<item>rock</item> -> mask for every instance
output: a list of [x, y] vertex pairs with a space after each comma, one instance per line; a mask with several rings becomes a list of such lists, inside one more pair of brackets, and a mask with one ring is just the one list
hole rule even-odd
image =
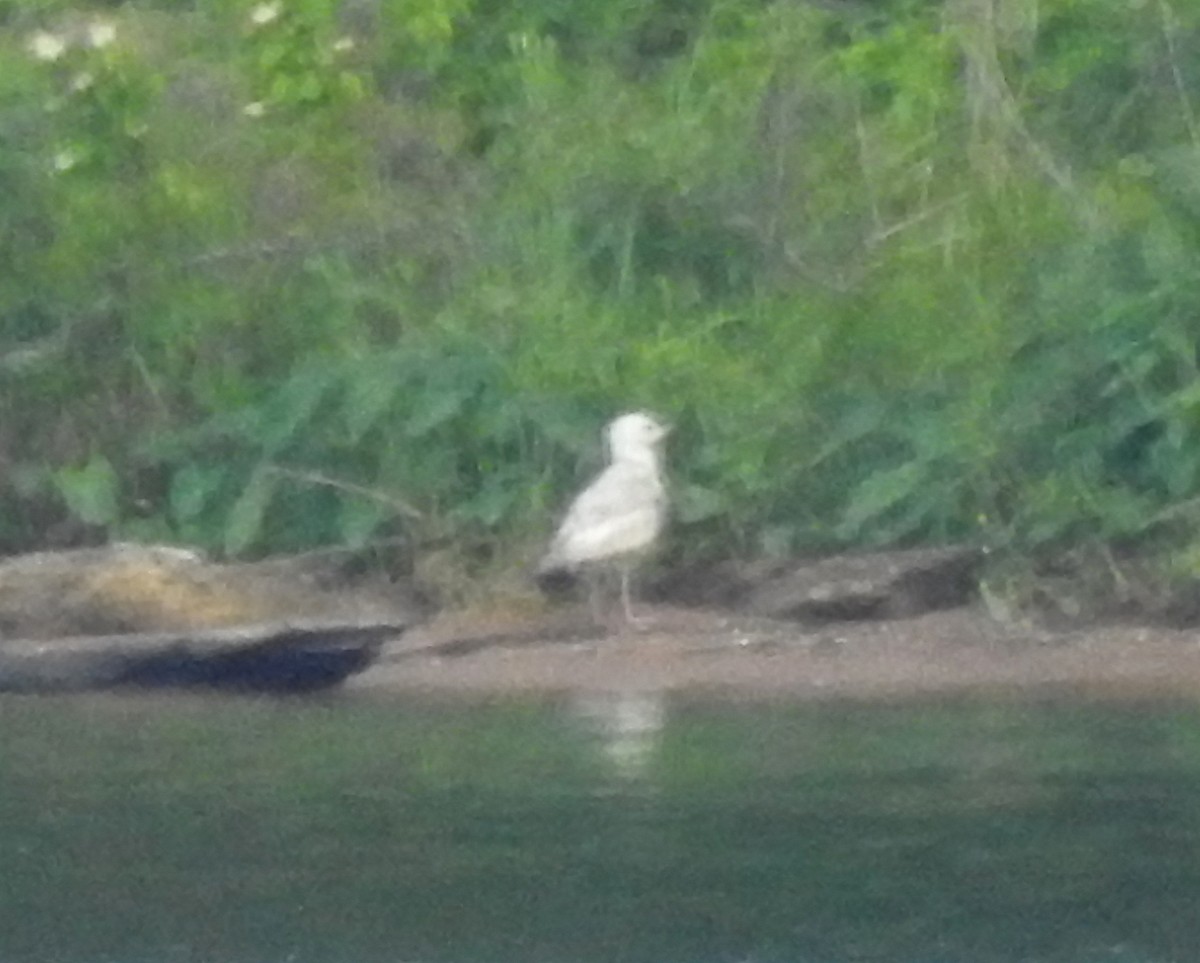
[[657, 596], [684, 604], [718, 606], [761, 617], [819, 624], [840, 621], [904, 618], [969, 604], [975, 599], [983, 553], [974, 547], [952, 547], [838, 555], [823, 559], [721, 563], [706, 570], [682, 573], [659, 583]]

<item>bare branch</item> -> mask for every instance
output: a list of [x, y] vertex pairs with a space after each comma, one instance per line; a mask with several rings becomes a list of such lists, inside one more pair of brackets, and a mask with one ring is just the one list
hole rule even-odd
[[130, 351], [136, 368], [161, 416], [166, 417], [171, 413], [163, 398], [159, 385], [149, 369], [142, 354], [135, 347], [131, 346]]
[[1024, 146], [1026, 152], [1046, 178], [1076, 202], [1076, 211], [1087, 226], [1094, 227], [1100, 219], [1095, 207], [1076, 185], [1069, 166], [1059, 160], [1049, 148], [1037, 139], [1025, 123], [1001, 65], [997, 49], [994, 0], [958, 0], [964, 26], [962, 48], [970, 69], [969, 73], [976, 95], [972, 104], [977, 127], [981, 121], [1001, 121], [997, 126], [1002, 132], [1014, 134]]
[[69, 340], [70, 326], [66, 326], [50, 336], [34, 341], [24, 343], [19, 347], [0, 354], [0, 372], [19, 374], [56, 359], [65, 351]]
[[424, 520], [424, 514], [400, 497], [351, 482], [334, 478], [315, 471], [295, 469], [276, 465], [268, 465], [263, 470], [299, 481], [318, 486], [327, 487], [366, 498], [388, 507], [397, 514], [415, 520]]
[[962, 193], [922, 209], [905, 219], [886, 227], [881, 226], [866, 239], [867, 246], [875, 246], [884, 242], [893, 236], [929, 219], [949, 207], [953, 206], [966, 199], [966, 194]]
[[1188, 131], [1194, 147], [1200, 150], [1200, 125], [1198, 125], [1196, 115], [1190, 100], [1182, 73], [1179, 66], [1179, 60], [1175, 40], [1178, 23], [1173, 10], [1166, 0], [1160, 0], [1159, 6], [1162, 19], [1162, 30], [1168, 54], [1168, 60]]

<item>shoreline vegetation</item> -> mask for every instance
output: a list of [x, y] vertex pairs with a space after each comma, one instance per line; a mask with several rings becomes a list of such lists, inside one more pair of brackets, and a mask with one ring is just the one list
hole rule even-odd
[[1200, 571], [1200, 416], [1196, 308], [1200, 300], [1200, 8], [1173, 2], [1119, 5], [1103, 0], [883, 0], [877, 4], [687, 0], [595, 5], [503, 0], [224, 2], [195, 9], [159, 2], [84, 7], [50, 0], [35, 6], [0, 2], [0, 463], [0, 550], [8, 553], [119, 541], [192, 546], [227, 561], [343, 548], [453, 605], [519, 588], [569, 491], [599, 466], [598, 429], [616, 412], [643, 407], [670, 417], [673, 515], [662, 567], [953, 543], [986, 546], [983, 593], [1015, 611], [1067, 596], [1080, 611], [1113, 604], [1153, 612], [1189, 595]]

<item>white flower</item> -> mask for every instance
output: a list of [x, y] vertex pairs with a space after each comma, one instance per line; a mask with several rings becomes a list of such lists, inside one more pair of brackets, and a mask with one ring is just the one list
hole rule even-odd
[[108, 46], [116, 39], [117, 30], [115, 24], [106, 20], [97, 20], [90, 24], [87, 31], [88, 40], [91, 46], [98, 49]]
[[265, 112], [265, 106], [263, 102], [258, 101], [247, 104], [243, 108], [243, 114], [248, 117], [255, 118], [262, 117]]
[[66, 172], [76, 166], [80, 159], [78, 152], [71, 148], [66, 148], [56, 153], [52, 161], [52, 165], [55, 172]]
[[27, 43], [27, 48], [36, 59], [43, 61], [54, 61], [60, 58], [67, 48], [66, 42], [61, 36], [45, 31], [38, 31], [31, 36]]
[[73, 92], [82, 92], [91, 88], [94, 83], [94, 77], [90, 72], [84, 71], [75, 76], [70, 83], [70, 90]]
[[252, 10], [250, 14], [250, 21], [255, 26], [262, 26], [270, 23], [278, 18], [282, 11], [282, 3], [277, 0], [272, 0], [272, 2], [266, 2], [256, 5]]
[[343, 53], [348, 52], [354, 49], [356, 45], [354, 38], [350, 36], [343, 36], [334, 42], [332, 46], [333, 51], [337, 53]]

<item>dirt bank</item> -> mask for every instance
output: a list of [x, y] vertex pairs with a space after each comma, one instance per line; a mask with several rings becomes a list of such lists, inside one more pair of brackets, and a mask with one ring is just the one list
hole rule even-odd
[[[442, 613], [428, 622], [416, 586], [355, 577], [327, 559], [302, 556], [241, 564], [217, 564], [171, 547], [118, 545], [19, 557], [0, 563], [0, 658], [0, 688], [53, 691], [145, 684], [229, 683], [290, 691], [313, 679], [332, 683], [380, 658], [348, 683], [349, 690], [485, 696], [521, 692], [653, 691], [725, 692], [741, 697], [884, 698], [977, 692], [1037, 693], [1049, 689], [1128, 697], [1200, 694], [1200, 630], [1148, 626], [1167, 621], [1150, 606], [1140, 611], [1141, 626], [1093, 613], [1090, 627], [1056, 632], [997, 621], [980, 602], [980, 552], [969, 547], [946, 547], [763, 562], [734, 562], [670, 573], [646, 594], [660, 603], [642, 607], [649, 626], [604, 636], [591, 629], [582, 605], [534, 595], [511, 597], [506, 611]], [[274, 652], [269, 678], [260, 659], [225, 665], [231, 631], [253, 652]], [[354, 658], [331, 676], [314, 658], [348, 653]], [[298, 635], [297, 623], [320, 617], [318, 637]], [[358, 650], [345, 649], [344, 634], [371, 631]], [[22, 670], [40, 685], [19, 685]]]
[[624, 631], [601, 639], [585, 631], [578, 611], [524, 619], [463, 615], [445, 615], [387, 647], [377, 665], [347, 683], [350, 690], [475, 696], [601, 690], [712, 692], [746, 698], [889, 698], [976, 693], [1019, 694], [1059, 691], [1110, 697], [1187, 696], [1200, 693], [1200, 636], [1197, 632], [1119, 625], [1056, 633], [1000, 625], [978, 608], [957, 608], [911, 618], [831, 624], [817, 628], [726, 613], [661, 607], [647, 611], [653, 623], [643, 632]]

